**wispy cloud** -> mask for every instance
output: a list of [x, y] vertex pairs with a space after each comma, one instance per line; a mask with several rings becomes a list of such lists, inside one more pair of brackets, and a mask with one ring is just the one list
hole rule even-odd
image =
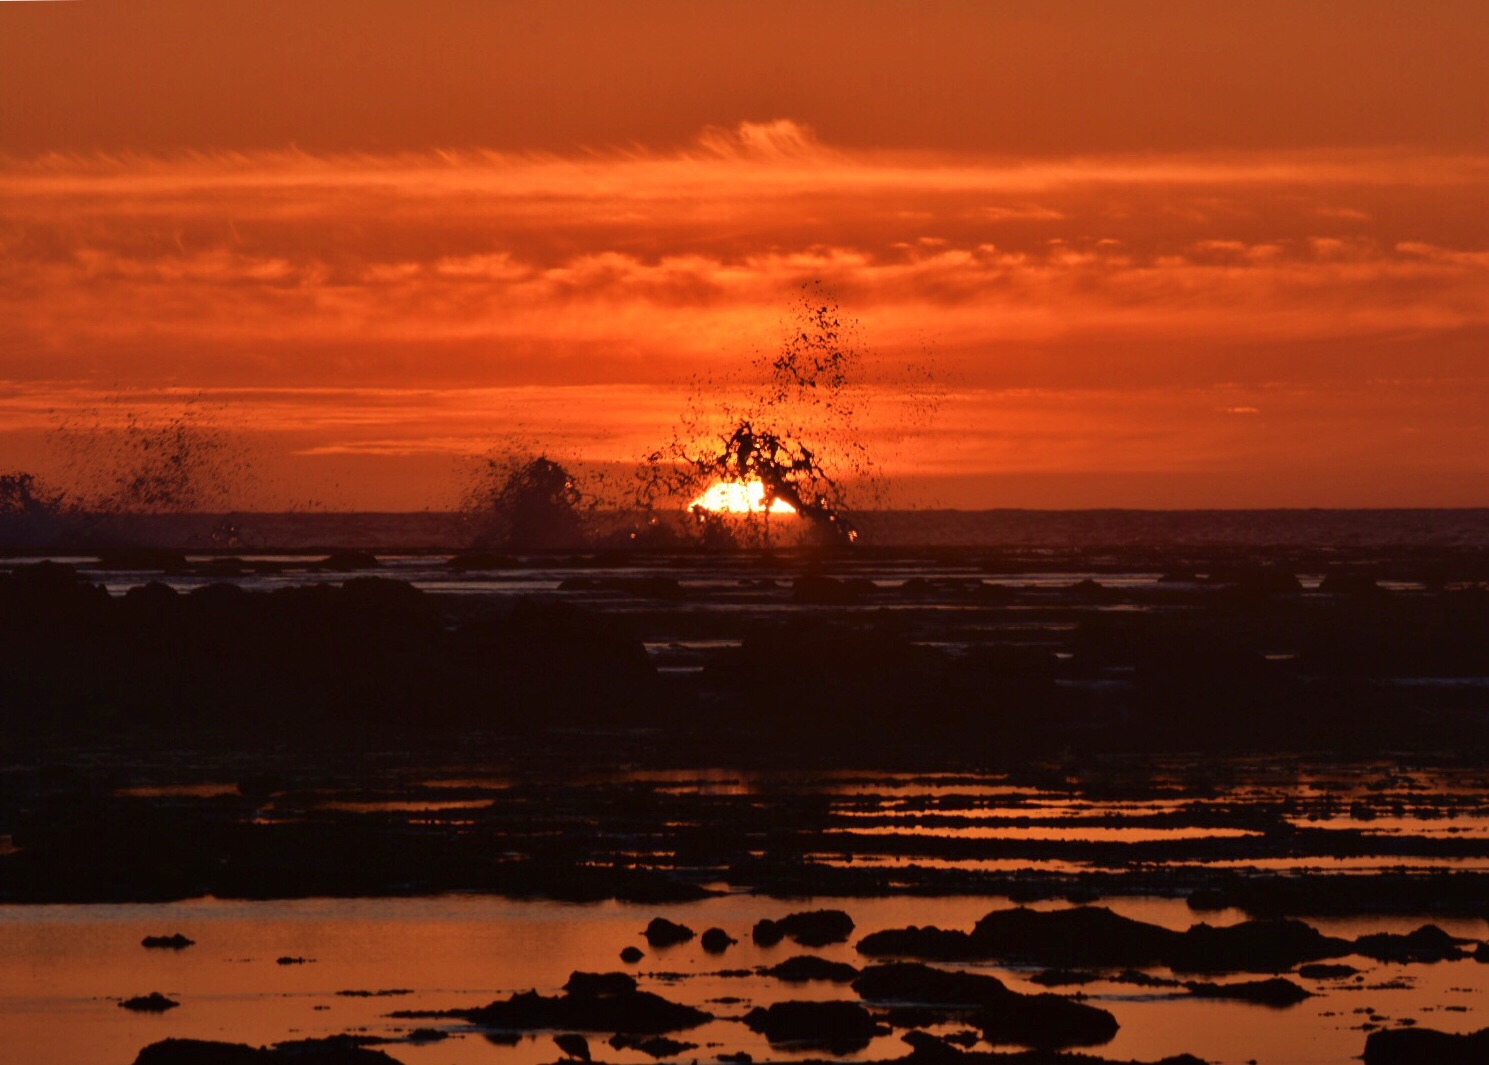
[[[0, 368], [13, 416], [37, 393], [62, 406], [69, 388], [214, 388], [300, 456], [454, 453], [477, 446], [480, 410], [542, 423], [607, 457], [665, 419], [692, 374], [724, 375], [778, 338], [784, 305], [802, 282], [822, 280], [855, 316], [882, 365], [933, 353], [944, 380], [989, 418], [1017, 391], [1087, 397], [1078, 420], [1032, 404], [1011, 452], [979, 445], [957, 461], [977, 467], [1101, 468], [1128, 454], [1159, 463], [1175, 450], [1212, 464], [1260, 445], [1229, 436], [1257, 408], [1280, 442], [1275, 399], [1232, 394], [1280, 387], [1363, 405], [1368, 382], [1394, 381], [1391, 401], [1369, 402], [1379, 448], [1451, 379], [1459, 393], [1489, 401], [1483, 344], [1489, 336], [1489, 158], [1392, 150], [1182, 154], [1025, 161], [964, 153], [851, 150], [822, 143], [808, 127], [787, 120], [711, 129], [677, 152], [634, 150], [562, 156], [474, 151], [336, 155], [295, 152], [52, 155], [0, 160]], [[1139, 422], [1126, 396], [1170, 395]], [[1041, 430], [1041, 418], [1081, 436], [1068, 448]]]

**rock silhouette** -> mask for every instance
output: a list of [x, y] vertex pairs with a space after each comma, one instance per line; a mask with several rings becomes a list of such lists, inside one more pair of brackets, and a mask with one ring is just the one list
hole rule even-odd
[[692, 940], [695, 934], [692, 929], [658, 916], [650, 922], [643, 934], [653, 948], [664, 948]]
[[1047, 1048], [1096, 1045], [1111, 1040], [1119, 1028], [1116, 1020], [1108, 1011], [1050, 994], [1028, 995], [1013, 991], [994, 976], [945, 970], [917, 963], [901, 962], [867, 967], [851, 985], [864, 999], [882, 1004], [934, 1008], [964, 1014], [962, 1019], [981, 1030], [989, 1041]]
[[1182, 972], [1279, 972], [1307, 962], [1344, 956], [1356, 951], [1352, 941], [1326, 936], [1302, 921], [1287, 919], [1248, 921], [1222, 928], [1201, 924], [1180, 932], [1120, 916], [1103, 907], [1081, 907], [1043, 912], [1021, 907], [990, 912], [970, 932], [916, 927], [878, 932], [864, 938], [856, 949], [873, 957], [905, 957], [947, 961], [1006, 960], [1055, 967], [1144, 967], [1162, 964]]
[[396, 1059], [381, 1051], [361, 1045], [354, 1038], [338, 1036], [325, 1039], [296, 1041], [269, 1048], [255, 1048], [243, 1044], [189, 1039], [167, 1039], [142, 1048], [133, 1065], [399, 1065]]
[[859, 970], [850, 964], [832, 961], [809, 955], [797, 955], [763, 970], [765, 974], [787, 982], [823, 981], [841, 983], [850, 982], [859, 975]]
[[761, 1033], [772, 1043], [788, 1043], [827, 1050], [835, 1054], [852, 1053], [868, 1045], [873, 1036], [884, 1030], [861, 1004], [844, 1001], [788, 1001], [755, 1008], [745, 1015], [744, 1022], [751, 1030]]
[[159, 992], [153, 992], [149, 995], [126, 998], [119, 1003], [120, 1007], [135, 1012], [161, 1013], [179, 1007], [180, 1003], [167, 997]]
[[1480, 1065], [1489, 1059], [1489, 1028], [1466, 1034], [1452, 1034], [1426, 1028], [1412, 1027], [1371, 1032], [1367, 1037], [1363, 1055], [1366, 1065]]
[[568, 979], [563, 996], [545, 996], [532, 991], [518, 993], [476, 1009], [453, 1011], [445, 1015], [457, 1016], [484, 1028], [514, 1031], [541, 1029], [654, 1035], [695, 1027], [712, 1018], [708, 1013], [638, 989], [634, 979], [623, 973], [598, 974], [576, 972]]

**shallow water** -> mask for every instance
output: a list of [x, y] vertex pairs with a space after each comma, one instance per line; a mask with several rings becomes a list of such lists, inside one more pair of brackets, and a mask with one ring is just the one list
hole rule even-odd
[[[711, 1061], [720, 1053], [744, 1049], [759, 1059], [791, 1057], [734, 1021], [753, 1005], [788, 998], [854, 998], [848, 987], [709, 975], [721, 969], [752, 968], [806, 952], [788, 943], [765, 950], [749, 942], [748, 929], [761, 917], [829, 904], [844, 907], [858, 922], [854, 938], [878, 929], [915, 923], [967, 928], [1004, 900], [986, 898], [805, 900], [791, 902], [735, 895], [664, 907], [613, 903], [581, 905], [468, 897], [251, 902], [197, 901], [164, 905], [0, 907], [0, 1047], [27, 1047], [30, 1065], [126, 1065], [142, 1045], [171, 1035], [258, 1043], [351, 1031], [396, 1037], [414, 1026], [444, 1027], [454, 1038], [427, 1046], [391, 1045], [388, 1052], [411, 1065], [534, 1064], [559, 1057], [546, 1032], [504, 1048], [451, 1022], [390, 1020], [389, 1011], [476, 1006], [518, 990], [557, 991], [571, 971], [623, 969], [617, 956], [658, 912], [701, 930], [716, 924], [742, 941], [721, 958], [709, 956], [694, 942], [649, 954], [634, 970], [648, 989], [712, 1010], [720, 1019], [681, 1036], [704, 1045], [681, 1059]], [[1174, 997], [1116, 984], [1088, 984], [1086, 993], [1117, 1016], [1122, 1030], [1100, 1053], [1148, 1061], [1187, 1050], [1211, 1061], [1317, 1065], [1357, 1057], [1364, 1043], [1364, 1010], [1455, 1032], [1483, 1027], [1489, 967], [1469, 961], [1396, 967], [1350, 958], [1367, 973], [1364, 982], [1302, 982], [1323, 994], [1288, 1010]], [[1176, 928], [1194, 923], [1195, 916], [1179, 900], [1135, 898], [1110, 903], [1119, 913]], [[1410, 931], [1420, 920], [1370, 918], [1313, 922], [1325, 932], [1352, 936], [1371, 931]], [[181, 1001], [181, 1007], [159, 1016], [134, 1014], [117, 1007], [117, 998], [159, 990]], [[141, 936], [180, 931], [198, 942], [181, 952], [142, 949]], [[876, 1040], [858, 1058], [900, 1056], [906, 1047], [894, 1035]], [[1481, 938], [1489, 933], [1485, 921], [1436, 921], [1453, 934]], [[984, 966], [1021, 990], [1037, 990], [1024, 971]], [[815, 951], [825, 957], [863, 964], [850, 943]], [[602, 1060], [640, 1065], [646, 1057], [596, 1046]], [[345, 997], [337, 991], [407, 989], [410, 993], [387, 997]], [[1204, 915], [1214, 925], [1242, 919], [1236, 910]], [[315, 959], [304, 965], [276, 965], [284, 955]], [[740, 1003], [718, 1004], [708, 1000], [738, 996]]]

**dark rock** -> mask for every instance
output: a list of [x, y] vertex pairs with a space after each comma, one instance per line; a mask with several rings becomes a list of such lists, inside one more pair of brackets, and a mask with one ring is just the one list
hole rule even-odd
[[1480, 1065], [1489, 1060], [1489, 1028], [1462, 1035], [1446, 1033], [1431, 1029], [1413, 1027], [1375, 1031], [1367, 1037], [1363, 1057], [1366, 1065]]
[[944, 970], [917, 963], [902, 962], [866, 967], [853, 982], [853, 989], [862, 997], [873, 1002], [926, 1005], [964, 1009], [976, 1008], [1018, 993], [1010, 991], [998, 978], [988, 975]]
[[144, 1047], [136, 1057], [133, 1065], [269, 1065], [277, 1059], [271, 1058], [272, 1051], [240, 1044], [190, 1039], [167, 1039]]
[[175, 588], [158, 581], [152, 581], [142, 585], [132, 587], [125, 592], [123, 602], [136, 618], [148, 618], [158, 624], [176, 604], [180, 597]]
[[314, 959], [310, 959], [300, 956], [281, 956], [276, 959], [276, 964], [281, 966], [302, 965], [311, 963]]
[[763, 919], [754, 926], [752, 937], [756, 945], [769, 946], [777, 944], [784, 938], [788, 938], [803, 946], [816, 947], [846, 941], [854, 929], [854, 922], [844, 910], [824, 910], [796, 912], [778, 919]]
[[855, 926], [851, 917], [842, 910], [823, 909], [812, 911], [794, 913], [778, 920], [777, 925], [786, 937], [803, 946], [816, 947], [847, 941]]
[[1009, 997], [985, 1006], [968, 1020], [982, 1031], [984, 1040], [994, 1043], [1013, 1043], [1041, 1049], [1096, 1045], [1108, 1042], [1117, 1034], [1119, 1024], [1109, 1011], [1051, 994], [1025, 995], [1009, 992]]
[[1189, 982], [1184, 985], [1191, 993], [1201, 998], [1237, 1000], [1275, 1007], [1291, 1006], [1311, 997], [1312, 993], [1291, 981], [1280, 978], [1222, 984], [1203, 982]]
[[1351, 965], [1340, 963], [1313, 963], [1300, 966], [1297, 975], [1314, 980], [1328, 980], [1343, 979], [1359, 974], [1361, 970]]
[[848, 963], [836, 962], [810, 955], [797, 955], [762, 971], [768, 975], [787, 982], [825, 981], [842, 983], [851, 981], [859, 975], [859, 970]]
[[719, 1062], [727, 1062], [733, 1065], [751, 1065], [754, 1059], [752, 1055], [747, 1052], [742, 1051], [738, 1052], [718, 1055]]
[[194, 945], [195, 941], [179, 933], [169, 935], [155, 936], [147, 936], [142, 939], [141, 945], [146, 948], [178, 950]]
[[982, 974], [953, 972], [915, 963], [894, 963], [866, 968], [852, 986], [863, 998], [875, 1002], [931, 1006], [958, 1011], [970, 1011], [967, 1021], [982, 1030], [985, 1038], [994, 1043], [1013, 1043], [1042, 1048], [1095, 1045], [1109, 1041], [1119, 1029], [1115, 1018], [1108, 1011], [1050, 994], [1027, 995], [1011, 990], [995, 977]]
[[648, 925], [643, 935], [654, 949], [675, 945], [691, 940], [695, 934], [692, 929], [684, 925], [672, 922], [664, 918], [655, 917]]
[[627, 964], [635, 964], [641, 961], [645, 956], [644, 952], [637, 947], [633, 946], [629, 946], [620, 951], [620, 959]]
[[1221, 890], [1217, 888], [1200, 888], [1191, 893], [1186, 900], [1189, 908], [1196, 911], [1216, 911], [1228, 908], [1231, 904], [1227, 895]]
[[512, 1031], [544, 1029], [653, 1035], [693, 1027], [712, 1019], [710, 1013], [669, 1001], [653, 993], [637, 990], [634, 979], [623, 973], [595, 974], [577, 973], [571, 974], [564, 996], [543, 996], [534, 991], [522, 992], [473, 1010], [453, 1011], [450, 1015], [459, 1016], [481, 1027]]
[[618, 1050], [633, 1049], [656, 1059], [673, 1057], [686, 1051], [698, 1049], [698, 1044], [674, 1039], [664, 1036], [639, 1037], [634, 1035], [617, 1034], [608, 1041], [610, 1046]]
[[45, 560], [19, 567], [11, 575], [16, 584], [29, 592], [42, 593], [67, 593], [84, 583], [76, 568], [70, 564]]
[[628, 995], [638, 991], [637, 981], [628, 974], [618, 972], [602, 973], [594, 973], [574, 971], [563, 987], [564, 991], [571, 995], [592, 998], [605, 996]]
[[701, 936], [700, 943], [705, 952], [712, 954], [721, 954], [738, 941], [719, 928], [715, 927], [707, 930]]
[[1083, 985], [1097, 981], [1103, 977], [1098, 973], [1086, 970], [1056, 969], [1045, 969], [1031, 976], [1031, 981], [1042, 986], [1054, 987], [1061, 986], [1076, 986]]
[[179, 1002], [170, 999], [157, 991], [145, 996], [137, 996], [122, 1000], [118, 1005], [122, 1008], [137, 1012], [164, 1012], [179, 1006]]
[[752, 941], [758, 946], [769, 947], [779, 944], [785, 936], [774, 920], [762, 919], [753, 926], [751, 934]]
[[1199, 924], [1182, 933], [1121, 916], [1103, 907], [1081, 907], [1043, 912], [1020, 907], [994, 911], [982, 918], [970, 934], [933, 929], [896, 930], [867, 937], [858, 945], [861, 952], [879, 956], [894, 955], [941, 960], [1007, 960], [1060, 967], [1146, 967], [1163, 963], [1181, 971], [1284, 971], [1302, 962], [1344, 956], [1355, 949], [1349, 941], [1325, 936], [1303, 922], [1292, 920], [1249, 921], [1221, 928]]
[[858, 952], [870, 957], [899, 957], [946, 961], [971, 960], [978, 957], [970, 934], [956, 930], [947, 930], [934, 926], [911, 926], [907, 928], [884, 930], [870, 934], [859, 941], [856, 948]]
[[1408, 934], [1380, 933], [1358, 937], [1355, 942], [1355, 953], [1380, 961], [1399, 963], [1435, 962], [1458, 959], [1466, 954], [1457, 940], [1436, 925], [1425, 925]]
[[399, 988], [368, 990], [357, 989], [341, 990], [334, 993], [339, 997], [366, 998], [395, 997], [413, 994], [413, 989]]
[[900, 1039], [911, 1047], [913, 1060], [917, 1062], [952, 1062], [959, 1061], [965, 1056], [951, 1044], [950, 1040], [918, 1029], [914, 1029], [903, 1034]]
[[405, 1038], [407, 1042], [414, 1044], [428, 1044], [443, 1041], [449, 1038], [449, 1033], [439, 1029], [429, 1028], [416, 1028], [409, 1032]]
[[1104, 907], [1081, 907], [1043, 912], [1020, 907], [993, 911], [979, 921], [971, 935], [975, 957], [1013, 959], [1048, 965], [1089, 966], [1125, 965], [1142, 966], [1159, 963], [1175, 949], [1181, 934], [1161, 927], [1121, 916]]
[[1481, 963], [1489, 963], [1489, 943], [1480, 942], [1475, 948], [1472, 956], [1475, 961]]
[[834, 1054], [849, 1054], [862, 1049], [882, 1030], [863, 1006], [855, 1002], [839, 1001], [819, 1001], [815, 1002], [787, 1001], [753, 1009], [744, 1017], [744, 1023], [752, 1030], [762, 1034], [772, 1043], [794, 1043], [828, 1050]]
[[326, 1038], [298, 1040], [278, 1044], [265, 1052], [264, 1065], [400, 1065], [396, 1060], [384, 1052], [370, 1048], [364, 1044], [377, 1041], [371, 1038], [346, 1035], [339, 1035]]
[[1353, 952], [1353, 945], [1347, 940], [1326, 936], [1301, 920], [1281, 919], [1243, 922], [1236, 925], [1216, 928], [1201, 923], [1179, 936], [1176, 946], [1162, 959], [1177, 971], [1200, 972], [1238, 971], [1269, 972], [1285, 971], [1300, 963], [1344, 956]]
[[966, 1021], [967, 1011], [963, 1010], [958, 1011], [947, 1007], [917, 1006], [880, 1006], [876, 1005], [878, 1018], [892, 1028], [905, 1029], [928, 1028], [944, 1024], [953, 1020]]

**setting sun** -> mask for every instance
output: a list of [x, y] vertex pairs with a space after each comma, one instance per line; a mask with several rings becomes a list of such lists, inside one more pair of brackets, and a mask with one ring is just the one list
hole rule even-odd
[[[698, 507], [714, 513], [767, 513], [764, 484], [756, 480], [748, 482], [719, 482], [712, 485], [701, 495], [689, 504], [690, 508]], [[775, 514], [795, 514], [795, 508], [782, 499], [777, 498], [770, 501], [768, 512]]]

